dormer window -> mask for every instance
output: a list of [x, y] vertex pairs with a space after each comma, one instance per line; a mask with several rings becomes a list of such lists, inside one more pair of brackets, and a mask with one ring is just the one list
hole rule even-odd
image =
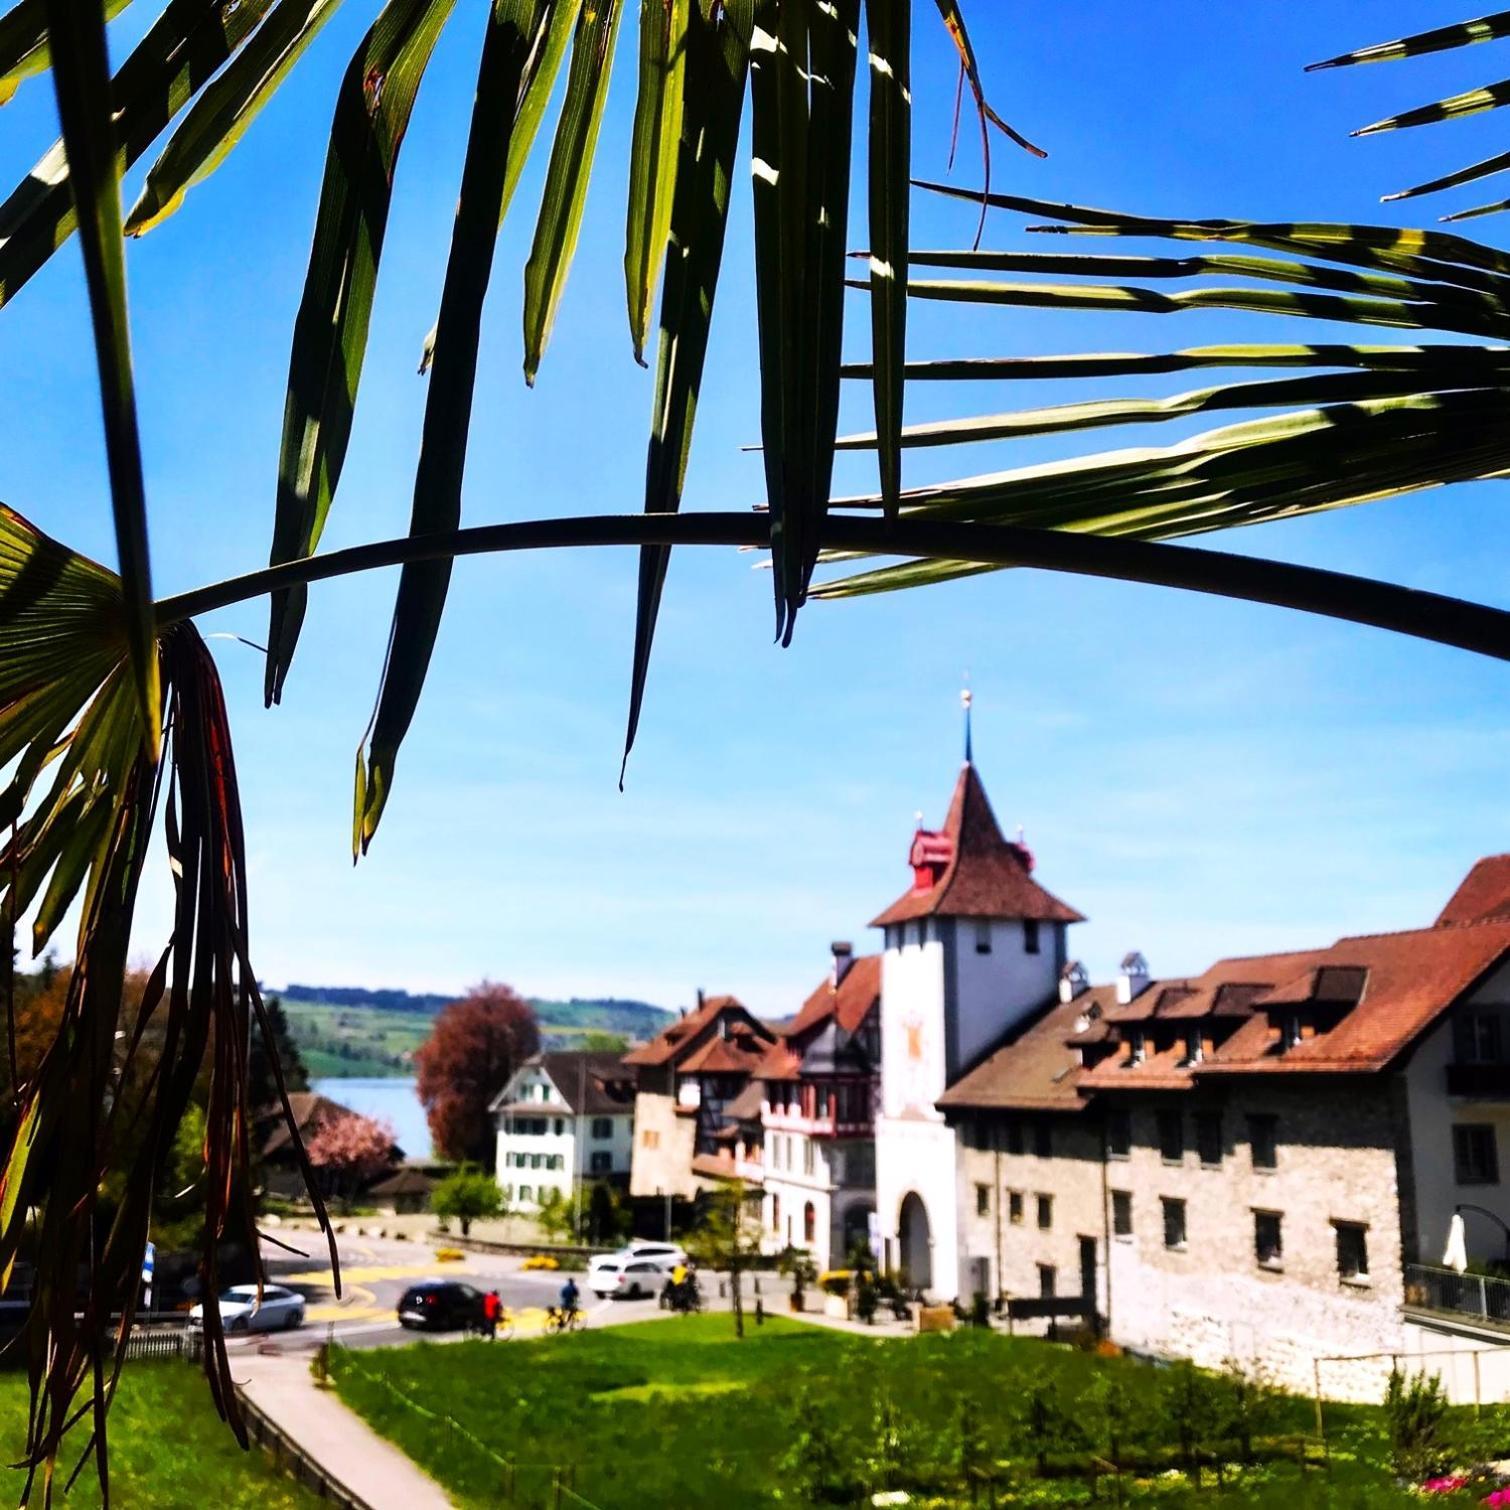
[[1129, 1041], [1130, 1045], [1129, 1063], [1137, 1065], [1144, 1062], [1146, 1058], [1146, 1038], [1143, 1030], [1139, 1028], [1132, 1030]]
[[1040, 922], [1036, 919], [1025, 919], [1023, 927], [1024, 951], [1029, 954], [1039, 954], [1041, 945], [1040, 938]]
[[1282, 1025], [1281, 1034], [1282, 1049], [1286, 1051], [1296, 1048], [1301, 1043], [1302, 1037], [1301, 1022], [1299, 1017], [1293, 1015], [1285, 1018]]
[[1187, 1031], [1185, 1049], [1185, 1065], [1197, 1065], [1201, 1063], [1203, 1058], [1203, 1048], [1200, 1030], [1197, 1028]]

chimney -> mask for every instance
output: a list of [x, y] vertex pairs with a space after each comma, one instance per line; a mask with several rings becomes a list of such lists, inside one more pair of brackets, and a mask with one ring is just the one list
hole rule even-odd
[[1069, 1003], [1089, 988], [1089, 977], [1084, 965], [1079, 961], [1072, 961], [1064, 967], [1059, 980], [1059, 998], [1062, 1003]]
[[699, 987], [696, 992], [696, 1002], [697, 1010], [701, 1010], [705, 1004], [705, 993], [703, 988]]
[[836, 941], [831, 944], [833, 960], [833, 970], [832, 979], [835, 989], [841, 984], [853, 964], [853, 944], [846, 941]]
[[1116, 997], [1119, 1004], [1125, 1005], [1131, 1003], [1150, 983], [1149, 966], [1141, 952], [1133, 950], [1122, 959], [1117, 980]]

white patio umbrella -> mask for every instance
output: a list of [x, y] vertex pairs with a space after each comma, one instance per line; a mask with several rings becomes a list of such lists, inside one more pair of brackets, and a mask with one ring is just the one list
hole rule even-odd
[[1450, 1222], [1446, 1246], [1442, 1260], [1443, 1266], [1461, 1274], [1466, 1270], [1467, 1262], [1465, 1222], [1461, 1213], [1454, 1213]]

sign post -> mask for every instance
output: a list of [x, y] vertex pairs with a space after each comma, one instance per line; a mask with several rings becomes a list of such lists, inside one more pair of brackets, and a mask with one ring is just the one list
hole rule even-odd
[[142, 1265], [141, 1276], [143, 1287], [143, 1310], [148, 1313], [152, 1311], [153, 1285], [155, 1266], [155, 1244], [149, 1240], [146, 1245]]

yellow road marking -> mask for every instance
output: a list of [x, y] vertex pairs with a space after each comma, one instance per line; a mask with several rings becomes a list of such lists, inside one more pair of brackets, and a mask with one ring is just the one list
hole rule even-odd
[[[438, 1272], [466, 1272], [465, 1264], [452, 1264], [440, 1265], [387, 1265], [343, 1266], [341, 1271], [343, 1283], [358, 1283], [434, 1276]], [[281, 1278], [280, 1282], [285, 1283], [333, 1286], [333, 1272], [327, 1268], [288, 1275]]]
[[312, 1323], [345, 1322], [363, 1321], [392, 1316], [392, 1309], [373, 1305], [362, 1306], [339, 1303], [335, 1304], [310, 1306], [306, 1310], [306, 1321]]

